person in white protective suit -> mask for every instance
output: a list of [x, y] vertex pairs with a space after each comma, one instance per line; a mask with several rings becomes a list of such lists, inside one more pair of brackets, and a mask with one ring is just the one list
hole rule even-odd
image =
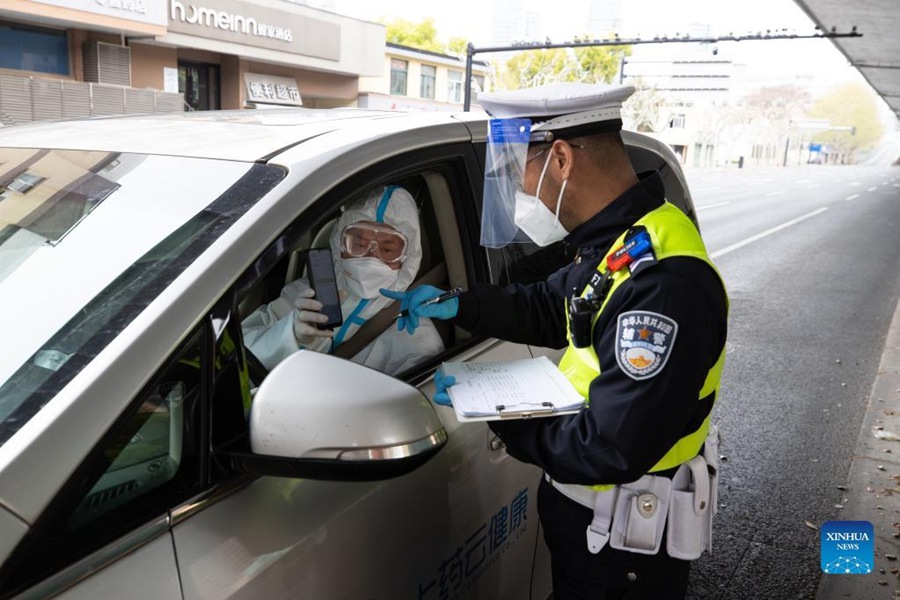
[[[330, 352], [351, 338], [366, 321], [393, 301], [379, 293], [380, 288], [403, 292], [413, 282], [419, 269], [422, 257], [418, 209], [410, 193], [397, 185], [373, 189], [363, 198], [344, 208], [331, 233], [330, 243], [344, 324], [334, 330], [319, 330], [316, 324], [327, 322], [327, 317], [321, 313], [322, 306], [304, 277], [286, 285], [277, 299], [258, 308], [241, 323], [246, 347], [270, 370], [286, 357], [300, 349]], [[391, 326], [352, 357], [353, 361], [390, 374], [396, 374], [443, 350], [442, 339], [431, 321], [426, 318], [413, 335]]]

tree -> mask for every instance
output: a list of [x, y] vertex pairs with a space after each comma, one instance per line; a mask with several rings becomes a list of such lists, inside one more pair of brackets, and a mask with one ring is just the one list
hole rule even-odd
[[627, 46], [583, 46], [585, 47], [524, 50], [516, 54], [501, 67], [495, 66], [495, 70], [498, 74], [497, 89], [516, 89], [532, 87], [554, 82], [563, 82], [610, 83], [618, 73], [624, 57], [631, 55], [631, 48]]
[[455, 36], [450, 38], [446, 48], [446, 53], [459, 58], [464, 58], [467, 53], [468, 39], [461, 37]]
[[659, 132], [667, 127], [671, 116], [671, 110], [667, 99], [664, 94], [655, 88], [645, 85], [642, 79], [638, 78], [633, 83], [636, 89], [635, 93], [623, 104], [622, 113], [624, 120], [628, 122], [630, 127], [639, 132], [652, 133]]
[[386, 41], [392, 43], [433, 52], [445, 53], [447, 49], [446, 45], [437, 39], [437, 30], [431, 17], [417, 23], [402, 19], [396, 19], [386, 24]]
[[852, 127], [854, 131], [826, 131], [816, 134], [815, 141], [827, 144], [842, 154], [852, 157], [857, 151], [870, 149], [878, 142], [883, 134], [883, 127], [878, 115], [877, 106], [871, 90], [862, 84], [851, 83], [844, 85], [817, 100], [809, 112], [811, 117], [829, 120], [832, 127]]
[[465, 57], [467, 51], [468, 39], [458, 36], [451, 37], [446, 44], [438, 39], [438, 33], [433, 19], [429, 18], [417, 23], [402, 19], [396, 19], [386, 24], [386, 42], [393, 43], [422, 50], [446, 54], [460, 58]]
[[502, 69], [496, 70], [499, 74], [499, 89], [517, 89], [537, 86], [556, 81], [575, 81], [575, 71], [577, 64], [568, 57], [565, 49], [559, 48], [549, 49], [531, 50], [518, 53], [507, 61]]
[[574, 48], [574, 54], [579, 66], [580, 72], [579, 81], [591, 83], [610, 83], [618, 75], [623, 63], [624, 58], [631, 55], [633, 49], [629, 46], [584, 46]]
[[779, 143], [790, 133], [791, 121], [800, 119], [807, 113], [810, 103], [810, 96], [807, 90], [795, 85], [778, 86], [762, 88], [744, 97], [742, 103], [749, 118], [757, 143], [769, 144]]

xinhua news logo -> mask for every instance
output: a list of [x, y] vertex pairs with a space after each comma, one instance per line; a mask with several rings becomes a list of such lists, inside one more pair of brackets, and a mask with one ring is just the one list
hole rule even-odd
[[872, 571], [874, 563], [874, 529], [872, 523], [865, 521], [828, 521], [822, 527], [820, 533], [820, 562], [822, 571], [827, 574], [867, 574]]

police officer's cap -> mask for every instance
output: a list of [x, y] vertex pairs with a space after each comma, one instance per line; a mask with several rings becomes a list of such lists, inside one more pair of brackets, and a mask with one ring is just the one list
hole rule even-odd
[[506, 92], [482, 93], [478, 95], [478, 101], [487, 113], [496, 118], [528, 118], [533, 122], [531, 142], [548, 142], [555, 139], [568, 138], [622, 130], [621, 105], [636, 90], [633, 86], [575, 83], [555, 83], [537, 87]]

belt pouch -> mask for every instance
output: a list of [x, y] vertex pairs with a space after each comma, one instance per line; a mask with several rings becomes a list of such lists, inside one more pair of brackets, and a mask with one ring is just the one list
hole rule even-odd
[[704, 451], [703, 456], [707, 464], [707, 468], [710, 478], [710, 507], [711, 505], [710, 517], [714, 516], [717, 512], [718, 482], [719, 458], [719, 436], [718, 431], [715, 425], [710, 425], [709, 433], [704, 444]]
[[685, 560], [693, 560], [698, 558], [707, 546], [711, 527], [711, 515], [709, 479], [706, 462], [699, 456], [680, 466], [672, 481], [673, 485], [667, 528], [667, 553], [672, 557]]
[[709, 499], [710, 509], [708, 516], [709, 522], [707, 531], [706, 548], [709, 553], [712, 554], [712, 523], [714, 518], [718, 511], [719, 451], [719, 434], [715, 425], [711, 425], [709, 431], [708, 436], [705, 442], [703, 456], [707, 464], [707, 469], [709, 476], [710, 500]]
[[661, 477], [646, 475], [635, 482], [621, 485], [618, 494], [609, 544], [612, 548], [643, 554], [657, 554], [660, 548], [668, 510], [672, 486], [671, 480]]

